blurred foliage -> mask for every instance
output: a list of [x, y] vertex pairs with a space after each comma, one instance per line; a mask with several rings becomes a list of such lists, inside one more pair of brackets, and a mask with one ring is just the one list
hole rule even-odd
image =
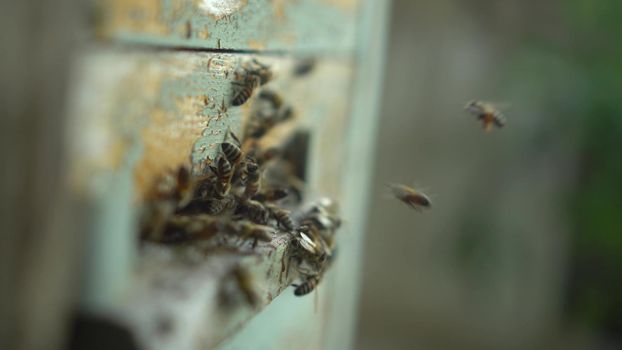
[[570, 268], [568, 279], [567, 310], [575, 319], [583, 322], [612, 336], [619, 337], [622, 332], [622, 159], [622, 101], [619, 95], [622, 90], [622, 31], [622, 0], [572, 0], [561, 4], [566, 7], [568, 21], [574, 38], [572, 53], [586, 77], [586, 103], [582, 120], [579, 171], [575, 191], [571, 197], [570, 213], [574, 227]]
[[572, 191], [568, 197], [568, 216], [572, 231], [565, 301], [565, 311], [571, 318], [607, 335], [611, 338], [620, 338], [622, 334], [622, 154], [622, 60], [622, 0], [569, 0], [558, 3], [564, 14], [565, 37], [553, 39], [538, 35], [526, 37], [506, 69], [512, 82], [510, 95], [521, 95], [527, 112], [540, 113], [542, 127], [534, 132], [530, 129], [532, 153], [555, 147], [578, 154], [578, 171]]

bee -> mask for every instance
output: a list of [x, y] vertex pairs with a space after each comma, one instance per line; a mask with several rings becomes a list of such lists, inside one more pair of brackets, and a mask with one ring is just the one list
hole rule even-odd
[[180, 209], [175, 213], [186, 215], [194, 215], [203, 213], [213, 215], [222, 214], [228, 212], [235, 211], [238, 206], [238, 201], [236, 197], [230, 194], [218, 199], [216, 193], [212, 198], [197, 198], [191, 201], [188, 205]]
[[240, 147], [228, 142], [224, 142], [222, 143], [221, 144], [221, 148], [222, 152], [226, 158], [227, 161], [232, 165], [237, 165], [242, 158], [242, 152], [240, 148]]
[[159, 237], [158, 242], [165, 244], [177, 244], [200, 239], [205, 240], [214, 237], [219, 231], [219, 224], [213, 217], [204, 215], [198, 215], [194, 216], [175, 216], [170, 219], [166, 225], [161, 237]]
[[253, 59], [251, 62], [244, 65], [243, 69], [245, 69], [248, 74], [258, 77], [259, 81], [259, 85], [262, 86], [268, 82], [273, 79], [274, 75], [269, 65], [261, 64], [257, 59]]
[[284, 102], [283, 99], [280, 94], [279, 94], [275, 91], [270, 89], [264, 88], [259, 92], [258, 97], [258, 98], [271, 104], [272, 108], [277, 109], [281, 108]]
[[222, 281], [223, 285], [221, 286], [220, 295], [223, 305], [232, 304], [234, 300], [233, 295], [241, 294], [247, 304], [254, 308], [258, 306], [260, 302], [260, 299], [255, 290], [252, 276], [247, 269], [238, 265], [234, 265], [227, 273]]
[[190, 203], [194, 195], [196, 185], [189, 169], [185, 166], [180, 166], [176, 172], [171, 171], [166, 173], [156, 182], [153, 200], [145, 206], [141, 219], [143, 228], [141, 230], [141, 239], [147, 239], [157, 241], [162, 237], [166, 228], [166, 223], [176, 210], [184, 207]]
[[272, 228], [268, 226], [254, 224], [246, 221], [242, 221], [242, 222], [234, 224], [230, 224], [229, 230], [245, 238], [252, 238], [254, 241], [252, 247], [255, 248], [258, 242], [258, 241], [269, 242], [272, 240]]
[[291, 119], [294, 115], [294, 109], [289, 105], [285, 105], [282, 99], [277, 93], [270, 90], [261, 90], [259, 97], [267, 103], [255, 105], [254, 109], [251, 115], [244, 134], [249, 137], [257, 139], [262, 137], [276, 125]]
[[273, 74], [269, 66], [261, 64], [255, 58], [249, 63], [242, 65], [242, 74], [241, 81], [237, 81], [233, 82], [235, 92], [232, 98], [231, 104], [234, 106], [239, 106], [245, 103], [249, 100], [256, 88], [265, 84], [273, 78]]
[[303, 296], [308, 294], [314, 290], [315, 290], [320, 281], [320, 275], [318, 274], [314, 274], [316, 275], [311, 275], [306, 277], [302, 282], [301, 284], [297, 285], [292, 285], [295, 287], [294, 291], [294, 295], [297, 296]]
[[284, 106], [284, 107], [280, 109], [278, 115], [277, 113], [276, 123], [279, 123], [284, 122], [290, 119], [294, 116], [294, 109], [290, 106]]
[[278, 201], [285, 198], [289, 195], [289, 190], [282, 188], [273, 188], [254, 195], [251, 199], [262, 202], [273, 202]]
[[156, 186], [156, 196], [162, 200], [170, 200], [176, 202], [176, 205], [182, 206], [192, 198], [194, 190], [194, 183], [189, 169], [185, 166], [180, 166], [173, 175], [173, 171], [164, 175], [159, 181]]
[[313, 71], [316, 65], [316, 59], [314, 58], [309, 57], [300, 60], [296, 63], [293, 69], [293, 75], [297, 77], [301, 77], [306, 75]]
[[238, 147], [241, 147], [241, 143], [240, 141], [233, 131], [231, 131], [228, 127], [228, 130], [225, 138], [226, 140], [226, 137], [231, 137], [234, 141]]
[[399, 184], [386, 184], [389, 188], [394, 196], [401, 201], [417, 211], [421, 212], [423, 209], [427, 209], [431, 208], [431, 202], [428, 196], [422, 192], [414, 189], [408, 186]]
[[298, 285], [292, 285], [295, 287], [294, 294], [297, 296], [302, 296], [308, 294], [316, 288], [325, 272], [333, 259], [331, 251], [326, 246], [319, 237], [312, 238], [310, 232], [301, 227], [301, 231], [299, 231], [292, 242], [296, 248], [291, 258], [297, 261], [297, 267], [302, 283]]
[[504, 127], [506, 123], [506, 119], [502, 113], [493, 105], [491, 103], [475, 100], [466, 103], [465, 110], [474, 116], [483, 123], [484, 130], [487, 132], [491, 131], [493, 125], [499, 128]]
[[323, 198], [316, 202], [307, 212], [304, 217], [305, 220], [318, 228], [322, 230], [337, 230], [341, 225], [341, 219], [337, 215], [337, 204], [329, 198]]
[[232, 97], [231, 104], [233, 106], [239, 106], [245, 103], [249, 100], [252, 95], [254, 91], [260, 84], [260, 78], [256, 76], [252, 75], [246, 75], [241, 82], [233, 82], [235, 92]]
[[252, 142], [254, 143], [249, 143], [249, 148], [247, 152], [247, 156], [252, 158], [254, 162], [261, 166], [262, 166], [271, 161], [279, 158], [283, 156], [283, 151], [278, 147], [270, 147], [262, 149], [259, 146], [256, 142]]
[[317, 271], [321, 270], [326, 261], [329, 259], [332, 254], [331, 250], [320, 236], [315, 235], [308, 227], [301, 226], [294, 234], [294, 238], [292, 242], [294, 249], [294, 253], [292, 254], [292, 258], [298, 261], [299, 269], [300, 269], [302, 265], [309, 265], [313, 266], [313, 269]]
[[254, 223], [263, 225], [267, 224], [270, 217], [270, 211], [263, 205], [259, 202], [251, 200], [246, 200], [238, 206], [234, 215], [234, 218], [245, 218], [249, 220]]
[[231, 185], [230, 185], [233, 174], [233, 169], [230, 162], [227, 160], [226, 155], [219, 155], [215, 161], [216, 165], [211, 168], [217, 179], [215, 186], [216, 191], [215, 193], [216, 197], [221, 199], [228, 194]]
[[289, 211], [285, 210], [273, 205], [269, 205], [268, 208], [272, 215], [279, 225], [288, 231], [293, 231], [295, 227], [294, 223], [292, 219]]
[[246, 163], [246, 185], [244, 193], [244, 196], [247, 198], [254, 196], [259, 191], [260, 181], [260, 177], [259, 168], [257, 164], [253, 162]]

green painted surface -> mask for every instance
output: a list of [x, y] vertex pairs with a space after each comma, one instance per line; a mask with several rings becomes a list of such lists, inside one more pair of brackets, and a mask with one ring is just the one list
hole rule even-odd
[[[239, 133], [242, 122], [251, 109], [253, 100], [240, 107], [222, 107], [230, 98], [233, 73], [240, 61], [250, 59], [248, 55], [186, 52], [147, 52], [140, 50], [115, 50], [90, 48], [76, 66], [75, 94], [78, 98], [71, 114], [72, 185], [77, 193], [92, 206], [88, 229], [90, 246], [87, 262], [86, 287], [82, 300], [86, 309], [115, 315], [137, 333], [147, 348], [177, 348], [195, 344], [210, 347], [235, 331], [258, 311], [244, 308], [226, 312], [218, 311], [218, 281], [231, 262], [217, 257], [189, 265], [169, 253], [147, 254], [137, 249], [136, 226], [139, 211], [138, 205], [161, 174], [182, 164], [200, 165], [207, 157], [212, 157], [228, 128]], [[312, 136], [309, 170], [309, 194], [311, 199], [326, 195], [341, 201], [342, 162], [344, 155], [341, 150], [349, 118], [348, 109], [352, 78], [352, 64], [348, 59], [320, 59], [311, 74], [301, 78], [292, 75], [295, 59], [286, 57], [258, 57], [261, 61], [271, 66], [277, 77], [265, 86], [279, 92], [295, 109], [295, 120], [275, 128], [267, 139], [284, 140], [298, 127], [308, 130]], [[258, 262], [250, 261], [264, 302], [272, 301], [292, 280], [278, 278], [284, 243], [273, 242], [276, 252]], [[312, 323], [295, 330], [299, 335], [314, 338], [317, 345], [324, 339], [322, 325], [328, 314], [326, 308], [320, 308]], [[154, 324], [163, 312], [173, 318], [179, 329], [162, 344], [154, 333]], [[289, 290], [285, 299], [290, 318], [300, 317], [299, 308], [309, 317], [314, 297], [293, 298]], [[294, 333], [273, 327], [269, 332], [275, 340]], [[170, 289], [155, 287], [163, 280], [175, 287]], [[325, 304], [332, 298], [333, 288], [325, 288], [332, 291], [321, 298]], [[186, 290], [184, 298], [179, 299], [179, 289]]]
[[110, 1], [111, 6], [105, 6], [102, 17], [101, 30], [105, 36], [124, 43], [163, 46], [243, 50], [266, 50], [288, 52], [302, 51], [327, 53], [332, 52], [350, 53], [354, 48], [355, 38], [357, 0], [334, 0], [330, 1], [310, 0], [288, 1], [256, 0], [203, 0], [199, 1], [177, 0], [162, 0], [150, 2], [132, 0], [130, 1]]

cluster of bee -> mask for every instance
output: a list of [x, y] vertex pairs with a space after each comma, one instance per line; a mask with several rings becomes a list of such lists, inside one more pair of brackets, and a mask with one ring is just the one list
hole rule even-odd
[[[305, 295], [315, 288], [333, 259], [335, 246], [334, 235], [340, 224], [333, 201], [325, 199], [314, 204], [306, 210], [293, 212], [285, 208], [299, 208], [303, 200], [304, 181], [295, 175], [293, 160], [286, 157], [282, 147], [260, 147], [260, 139], [276, 124], [292, 118], [293, 110], [276, 91], [262, 89], [258, 92], [242, 142], [228, 129], [215, 156], [196, 168], [182, 166], [165, 174], [157, 182], [146, 204], [141, 224], [141, 240], [166, 245], [186, 244], [199, 241], [206, 242], [207, 252], [224, 248], [240, 248], [226, 250], [235, 253], [244, 253], [243, 245], [249, 248], [245, 252], [253, 252], [259, 242], [271, 242], [277, 234], [287, 237], [287, 257], [299, 274], [301, 283], [295, 287], [294, 295]], [[241, 64], [241, 69], [236, 72], [231, 105], [238, 106], [251, 99], [256, 89], [270, 81], [273, 75], [269, 67], [254, 60]], [[221, 300], [244, 300], [253, 307], [258, 305], [259, 299], [253, 287], [251, 275], [243, 266], [236, 264], [223, 279], [223, 292], [230, 297]], [[240, 298], [231, 298], [232, 284], [238, 290]]]
[[192, 174], [187, 167], [182, 166], [174, 173], [166, 174], [158, 184], [144, 221], [142, 239], [168, 244], [208, 239], [220, 232], [232, 232], [243, 238], [252, 238], [254, 247], [258, 241], [270, 241], [275, 230], [291, 231], [295, 228], [289, 212], [278, 205], [279, 201], [286, 200], [290, 193], [289, 187], [298, 189], [298, 181], [291, 175], [293, 186], [281, 182], [281, 187], [265, 187], [262, 183], [262, 173], [265, 168], [273, 165], [268, 163], [267, 155], [255, 149], [250, 153], [244, 153], [236, 136], [230, 132], [228, 134], [234, 142], [222, 142], [217, 156], [196, 174]]
[[295, 231], [291, 247], [292, 251], [290, 257], [294, 261], [301, 283], [295, 286], [294, 294], [297, 296], [303, 296], [313, 291], [321, 280], [325, 272], [331, 264], [335, 256], [335, 236], [336, 230], [341, 226], [341, 221], [337, 215], [336, 204], [332, 200], [325, 198], [314, 203], [309, 209], [302, 212], [299, 219], [299, 226]]

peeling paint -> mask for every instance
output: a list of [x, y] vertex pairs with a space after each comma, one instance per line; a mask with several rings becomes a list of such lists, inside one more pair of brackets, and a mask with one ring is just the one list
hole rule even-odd
[[[230, 107], [223, 111], [222, 101], [229, 96], [234, 72], [241, 60], [250, 58], [245, 55], [186, 52], [144, 52], [136, 50], [115, 52], [104, 59], [96, 54], [86, 62], [85, 76], [97, 74], [80, 86], [81, 93], [90, 97], [74, 114], [75, 125], [72, 134], [86, 140], [90, 136], [100, 138], [93, 152], [78, 148], [72, 159], [85, 171], [73, 174], [87, 182], [95, 175], [114, 173], [117, 166], [123, 166], [134, 181], [128, 188], [136, 193], [136, 201], [144, 200], [159, 175], [181, 164], [198, 164], [214, 154], [228, 127], [238, 133], [251, 110], [252, 102], [241, 107]], [[174, 344], [199, 344], [204, 348], [239, 330], [245, 322], [259, 311], [240, 307], [229, 315], [218, 310], [216, 295], [218, 276], [222, 263], [214, 265], [205, 261], [179, 264], [177, 252], [162, 255], [154, 254], [147, 258], [141, 257], [130, 292], [118, 311], [137, 333], [143, 344], [154, 344], [153, 349]], [[280, 92], [296, 109], [296, 117], [272, 129], [262, 140], [263, 146], [280, 143], [300, 127], [313, 129], [311, 158], [322, 162], [309, 164], [309, 186], [311, 191], [339, 193], [343, 175], [341, 168], [344, 154], [333, 146], [341, 142], [348, 125], [348, 99], [352, 68], [349, 61], [319, 61], [317, 68], [302, 79], [290, 76], [294, 61], [286, 57], [261, 57], [261, 61], [273, 67], [278, 78], [268, 84], [270, 88]], [[256, 247], [265, 260], [254, 257], [245, 260], [253, 267], [262, 301], [268, 302], [279, 295], [292, 281], [296, 271], [290, 269], [284, 248], [287, 244], [287, 237], [277, 237], [269, 244]], [[168, 329], [155, 321], [164, 311], [153, 304], [171, 306], [166, 312], [175, 326], [166, 337], [153, 337], [154, 329]], [[208, 323], [217, 327], [204, 327]]]
[[105, 8], [97, 31], [103, 38], [132, 43], [174, 47], [185, 46], [214, 49], [263, 50], [274, 49], [295, 52], [299, 50], [312, 50], [348, 54], [352, 52], [356, 42], [356, 8], [360, 0], [197, 0], [160, 0], [156, 1], [136, 0], [112, 0]]

